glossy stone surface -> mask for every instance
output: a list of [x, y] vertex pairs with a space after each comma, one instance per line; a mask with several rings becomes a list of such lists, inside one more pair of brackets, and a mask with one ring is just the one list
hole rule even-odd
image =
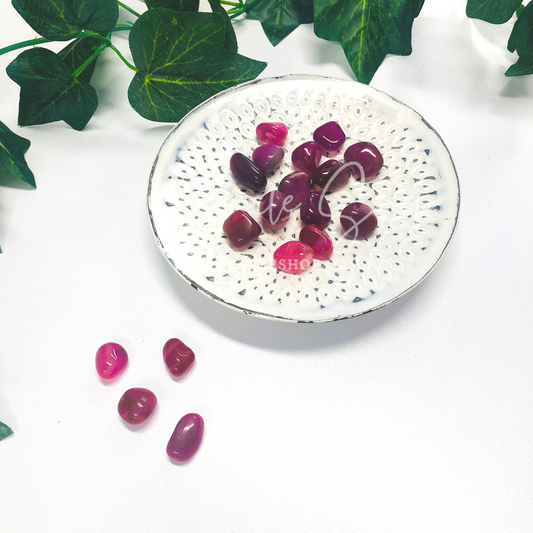
[[311, 179], [314, 185], [328, 192], [333, 192], [338, 190], [345, 186], [351, 176], [350, 167], [345, 166], [343, 162], [334, 159], [330, 159], [321, 164], [311, 175]]
[[338, 150], [344, 143], [346, 139], [346, 136], [339, 124], [336, 122], [332, 121], [322, 125], [315, 130], [312, 138], [327, 151]]
[[276, 249], [273, 256], [276, 267], [281, 270], [288, 273], [298, 273], [306, 270], [311, 264], [314, 257], [313, 250], [309, 245], [299, 241], [289, 241]]
[[260, 206], [261, 226], [266, 230], [274, 230], [284, 226], [289, 218], [292, 210], [287, 205], [287, 200], [290, 200], [283, 193], [278, 190], [265, 194], [261, 201]]
[[267, 181], [264, 173], [248, 158], [244, 154], [236, 152], [230, 157], [230, 168], [238, 184], [247, 189], [253, 191], [260, 191], [265, 188]]
[[367, 142], [359, 142], [349, 147], [346, 151], [344, 155], [345, 162], [356, 162], [360, 165], [351, 165], [350, 167], [354, 175], [357, 179], [361, 178], [365, 182], [372, 181], [383, 166], [384, 161], [382, 155], [377, 147], [373, 143]]
[[195, 360], [195, 354], [189, 347], [180, 340], [176, 338], [172, 338], [166, 342], [163, 348], [163, 355], [164, 361], [170, 373], [175, 377], [181, 377], [191, 368]]
[[157, 398], [153, 392], [144, 388], [132, 388], [125, 392], [119, 401], [118, 406], [118, 412], [122, 419], [129, 424], [134, 425], [138, 425], [144, 422], [151, 416], [155, 409], [157, 404]]
[[294, 150], [292, 154], [292, 161], [294, 166], [299, 169], [309, 173], [313, 172], [319, 164], [323, 153], [322, 147], [314, 141], [310, 141], [304, 143], [296, 148]]
[[356, 202], [345, 207], [341, 213], [340, 220], [343, 231], [343, 236], [349, 239], [354, 239], [361, 240], [370, 236], [376, 229], [378, 221], [372, 209], [368, 205]]
[[264, 143], [271, 143], [280, 146], [284, 143], [286, 139], [288, 134], [288, 130], [285, 124], [278, 122], [272, 122], [270, 123], [263, 123], [259, 124], [256, 128], [256, 134], [259, 140]]
[[264, 144], [255, 149], [252, 155], [252, 159], [255, 165], [266, 174], [275, 170], [279, 166], [285, 154], [284, 149], [274, 144]]
[[199, 414], [191, 413], [182, 417], [179, 421], [171, 436], [166, 449], [167, 455], [176, 462], [185, 462], [192, 458], [197, 451], [202, 440], [204, 429], [204, 420]]
[[262, 231], [260, 226], [245, 210], [238, 210], [231, 214], [226, 220], [223, 225], [223, 232], [226, 235], [232, 246], [238, 249], [248, 245], [257, 238], [258, 238]]
[[292, 210], [299, 208], [304, 200], [306, 199], [311, 191], [311, 180], [309, 174], [303, 171], [298, 171], [288, 175], [282, 179], [277, 189], [287, 197], [286, 207]]
[[328, 226], [331, 219], [331, 211], [328, 203], [323, 193], [311, 192], [304, 202], [302, 204], [300, 210], [300, 216], [301, 220], [304, 225], [313, 225], [317, 226], [321, 229], [324, 229]]
[[331, 239], [325, 230], [323, 230], [316, 226], [312, 225], [308, 225], [301, 229], [299, 236], [299, 240], [310, 246], [313, 250], [315, 259], [322, 260], [326, 260], [330, 258], [334, 250], [333, 244]]
[[102, 379], [109, 380], [113, 379], [123, 372], [128, 362], [128, 356], [126, 350], [120, 345], [116, 343], [110, 342], [101, 346], [96, 353], [95, 363], [97, 372]]

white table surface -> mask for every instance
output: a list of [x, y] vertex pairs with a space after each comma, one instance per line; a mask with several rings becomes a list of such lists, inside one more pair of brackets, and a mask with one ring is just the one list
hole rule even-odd
[[[171, 126], [145, 121], [130, 108], [125, 94], [132, 74], [110, 50], [102, 58], [94, 80], [101, 104], [85, 132], [79, 133], [62, 123], [21, 129], [16, 126], [18, 88], [3, 72], [16, 53], [0, 57], [0, 120], [33, 142], [27, 158], [39, 184], [36, 191], [0, 188], [0, 390], [0, 417], [16, 434], [0, 443], [0, 532], [5, 533], [183, 532], [200, 533], [512, 533], [533, 532], [533, 442], [532, 211], [533, 77], [506, 79], [503, 74], [515, 57], [504, 48], [512, 25], [494, 26], [465, 18], [463, 0], [428, 0], [414, 28], [412, 57], [388, 57], [371, 84], [418, 110], [441, 133], [457, 164], [462, 190], [462, 211], [456, 236], [439, 266], [419, 287], [388, 307], [360, 318], [330, 324], [292, 325], [248, 317], [209, 301], [173, 273], [154, 243], [145, 208], [147, 180], [153, 160]], [[256, 21], [245, 21], [237, 25], [241, 53], [270, 63], [263, 76], [291, 73], [315, 73], [351, 79], [350, 70], [339, 45], [317, 39], [308, 24], [273, 49]], [[205, 438], [197, 455], [185, 466], [170, 464], [164, 449], [177, 420], [186, 412], [198, 412], [205, 418]], [[147, 426], [132, 432], [119, 418], [115, 407], [124, 390], [137, 385], [153, 389], [160, 402]], [[104, 341], [123, 343], [131, 358], [126, 372], [112, 384], [102, 385], [94, 370], [94, 352]], [[169, 337], [179, 337], [196, 351], [197, 363], [181, 382], [173, 382], [162, 363], [161, 348]], [[1, 47], [35, 35], [5, 0], [0, 5]], [[127, 35], [118, 33], [113, 40], [127, 53]]]

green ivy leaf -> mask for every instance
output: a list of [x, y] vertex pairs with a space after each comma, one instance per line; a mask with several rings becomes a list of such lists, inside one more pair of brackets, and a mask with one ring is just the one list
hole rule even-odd
[[12, 0], [12, 5], [33, 29], [42, 36], [50, 40], [69, 40], [77, 36], [82, 30], [89, 30], [104, 35], [108, 34], [115, 26], [118, 19], [118, 5], [116, 0]]
[[411, 54], [411, 34], [413, 21], [418, 15], [425, 0], [314, 0], [315, 35], [325, 39], [340, 42], [352, 69], [360, 82], [369, 83], [387, 54], [406, 55]]
[[218, 13], [222, 15], [225, 21], [226, 27], [226, 34], [224, 44], [225, 48], [232, 52], [237, 52], [238, 48], [237, 40], [233, 26], [230, 18], [226, 11], [221, 4], [219, 0], [208, 0], [213, 13]]
[[131, 83], [128, 94], [131, 105], [142, 116], [153, 121], [170, 122], [178, 121], [197, 105], [217, 93], [236, 84], [254, 79], [262, 72], [266, 64], [231, 52], [223, 47], [226, 31], [225, 21], [219, 13], [181, 13], [161, 8], [149, 10], [138, 19], [130, 33], [130, 46], [135, 64], [139, 69]]
[[[6, 425], [1, 422], [0, 423], [0, 441], [13, 434], [13, 431]], [[1, 254], [1, 250], [0, 252]]]
[[[313, 8], [313, 0], [263, 0], [248, 11], [247, 16], [252, 19], [261, 21], [262, 26], [268, 38], [274, 47], [278, 44], [301, 24], [310, 23], [314, 21]], [[248, 5], [256, 0], [247, 0]]]
[[[71, 73], [74, 73], [98, 48], [102, 43], [100, 39], [92, 37], [87, 37], [74, 40], [59, 52], [58, 55], [65, 63]], [[95, 69], [98, 57], [79, 74], [78, 78], [89, 84]]]
[[74, 76], [64, 60], [49, 50], [42, 48], [34, 48], [23, 52], [7, 67], [6, 71], [10, 78], [21, 86], [18, 125], [23, 126], [42, 124], [62, 120], [78, 131], [83, 130], [93, 115], [98, 105], [98, 98], [95, 89], [83, 80]]
[[523, 10], [515, 24], [508, 43], [508, 48], [510, 52], [517, 52], [519, 56], [518, 61], [508, 69], [505, 73], [508, 77], [533, 74], [533, 3], [529, 3]]
[[509, 20], [521, 4], [521, 0], [468, 0], [466, 12], [467, 16], [471, 18], [478, 19], [495, 24], [503, 24]]
[[26, 163], [24, 155], [30, 147], [30, 141], [13, 133], [4, 123], [0, 122], [0, 168], [5, 175], [0, 176], [0, 181], [4, 184], [14, 184], [8, 179], [11, 178], [16, 183], [23, 182], [34, 188], [36, 187], [34, 176]]
[[199, 10], [199, 0], [146, 0], [146, 3], [149, 9], [158, 8], [165, 8], [177, 11], [196, 12]]

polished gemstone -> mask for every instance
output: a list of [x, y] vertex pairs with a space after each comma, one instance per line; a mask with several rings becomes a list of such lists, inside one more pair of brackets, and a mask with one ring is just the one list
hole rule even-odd
[[382, 155], [377, 147], [373, 143], [367, 142], [359, 142], [349, 147], [344, 154], [345, 163], [352, 163], [350, 166], [352, 172], [357, 179], [361, 178], [363, 182], [372, 181], [383, 166], [384, 161]]
[[203, 436], [204, 428], [204, 420], [199, 414], [191, 413], [182, 417], [179, 421], [171, 436], [166, 448], [167, 454], [170, 458], [178, 462], [186, 462], [196, 453], [200, 445]]
[[292, 157], [293, 165], [298, 169], [302, 170], [309, 173], [313, 172], [319, 164], [322, 156], [323, 151], [320, 145], [313, 141], [307, 141], [293, 150]]
[[180, 340], [176, 338], [170, 338], [165, 344], [163, 348], [163, 357], [166, 365], [171, 374], [175, 377], [181, 377], [191, 368], [195, 360], [195, 354], [189, 347]]
[[226, 220], [223, 225], [223, 232], [226, 235], [232, 246], [238, 249], [246, 246], [256, 239], [261, 233], [261, 227], [246, 211], [238, 210], [231, 214]]
[[126, 391], [121, 398], [118, 404], [118, 412], [122, 419], [129, 424], [134, 425], [138, 425], [144, 422], [151, 416], [157, 405], [157, 398], [153, 392], [144, 388], [133, 388]]
[[308, 173], [302, 171], [298, 171], [288, 175], [282, 179], [277, 189], [287, 197], [287, 202], [286, 207], [292, 210], [299, 208], [304, 200], [305, 200], [311, 191], [311, 181]]
[[314, 185], [327, 192], [334, 192], [344, 187], [349, 180], [351, 174], [350, 172], [350, 168], [340, 161], [332, 159], [330, 159], [321, 164], [311, 175], [311, 179]]
[[262, 199], [260, 205], [261, 224], [264, 230], [274, 230], [284, 226], [289, 218], [291, 213], [291, 209], [287, 205], [288, 198], [279, 190], [268, 192]]
[[255, 165], [266, 174], [275, 170], [279, 165], [285, 154], [284, 149], [274, 144], [264, 144], [255, 149], [252, 155], [252, 159]]
[[346, 139], [346, 136], [339, 124], [336, 122], [332, 121], [322, 125], [315, 130], [313, 136], [314, 141], [321, 145], [326, 151], [338, 150], [344, 143]]
[[332, 241], [327, 232], [314, 225], [307, 225], [300, 231], [299, 240], [310, 246], [313, 250], [314, 258], [320, 260], [326, 260], [330, 258], [334, 250]]
[[340, 218], [341, 224], [343, 231], [343, 236], [347, 238], [361, 240], [370, 236], [376, 229], [378, 221], [372, 209], [367, 205], [359, 202], [355, 202], [345, 207], [342, 212]]
[[328, 203], [323, 193], [311, 192], [304, 202], [302, 204], [300, 210], [300, 216], [301, 220], [304, 225], [316, 225], [321, 229], [325, 229], [328, 226], [331, 219], [331, 211]]
[[128, 362], [128, 356], [126, 350], [120, 345], [112, 341], [101, 346], [97, 351], [95, 361], [97, 372], [102, 379], [109, 380], [116, 378], [119, 374], [123, 372]]
[[256, 128], [256, 134], [259, 140], [264, 143], [271, 143], [280, 146], [284, 143], [286, 139], [288, 134], [288, 130], [286, 125], [282, 123], [278, 122], [272, 122], [268, 123], [263, 123], [259, 124]]
[[230, 159], [230, 168], [238, 184], [247, 189], [253, 191], [260, 191], [265, 188], [267, 181], [263, 171], [258, 168], [252, 161], [243, 154], [237, 152], [232, 155]]
[[277, 268], [288, 273], [298, 273], [306, 270], [312, 263], [314, 256], [312, 248], [308, 245], [299, 241], [290, 241], [276, 248], [274, 255], [274, 262]]

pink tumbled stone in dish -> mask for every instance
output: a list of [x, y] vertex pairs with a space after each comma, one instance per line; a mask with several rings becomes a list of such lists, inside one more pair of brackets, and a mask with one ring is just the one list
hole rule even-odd
[[341, 225], [344, 233], [344, 238], [361, 240], [365, 239], [371, 235], [375, 230], [378, 224], [378, 220], [371, 207], [365, 204], [358, 202], [354, 202], [345, 207], [342, 212], [340, 218]]
[[226, 220], [223, 225], [223, 232], [227, 237], [232, 246], [238, 249], [245, 247], [261, 235], [261, 227], [245, 210], [238, 210], [231, 214]]
[[299, 169], [309, 173], [313, 172], [319, 164], [323, 153], [322, 147], [314, 141], [308, 141], [297, 147], [292, 154], [292, 161], [294, 166]]
[[266, 174], [275, 170], [281, 162], [285, 154], [283, 148], [274, 144], [269, 143], [260, 146], [255, 149], [252, 155], [252, 159], [255, 165]]
[[101, 346], [97, 351], [95, 361], [96, 369], [98, 374], [102, 379], [109, 380], [116, 378], [119, 374], [123, 372], [128, 362], [128, 356], [126, 350], [120, 345], [116, 343], [110, 342]]
[[334, 121], [326, 123], [316, 129], [313, 135], [314, 141], [321, 145], [326, 151], [338, 150], [344, 143], [346, 139], [346, 136], [339, 124]]
[[140, 388], [133, 388], [126, 391], [121, 398], [118, 404], [118, 412], [122, 419], [129, 424], [134, 425], [138, 425], [146, 421], [151, 416], [157, 405], [157, 399], [154, 393], [148, 389]]
[[259, 140], [264, 143], [271, 143], [280, 146], [284, 143], [286, 139], [288, 134], [288, 130], [286, 125], [282, 123], [278, 122], [272, 122], [268, 123], [263, 123], [259, 124], [256, 128], [256, 134]]
[[311, 191], [311, 181], [309, 176], [306, 172], [298, 171], [288, 175], [282, 179], [277, 189], [284, 194], [288, 199], [286, 207], [293, 210], [300, 207], [303, 201], [307, 198]]
[[196, 453], [200, 445], [203, 436], [204, 426], [203, 418], [199, 414], [191, 413], [182, 417], [179, 421], [167, 445], [166, 451], [168, 456], [175, 461], [180, 462], [186, 462]]
[[331, 239], [325, 230], [323, 230], [316, 226], [312, 225], [307, 225], [300, 231], [299, 240], [310, 246], [313, 250], [315, 258], [319, 260], [326, 260], [330, 258], [334, 249]]
[[191, 368], [195, 360], [195, 354], [189, 347], [180, 340], [176, 338], [172, 338], [166, 342], [163, 348], [163, 355], [165, 363], [170, 373], [175, 377], [181, 377]]
[[347, 149], [344, 155], [345, 163], [358, 163], [350, 165], [351, 172], [358, 178], [364, 178], [363, 182], [373, 181], [378, 173], [382, 168], [384, 163], [383, 157], [380, 151], [373, 143], [367, 142], [358, 142]]
[[289, 241], [276, 249], [274, 253], [274, 261], [277, 268], [288, 273], [299, 273], [305, 271], [311, 265], [314, 258], [313, 249], [308, 245], [299, 241]]

